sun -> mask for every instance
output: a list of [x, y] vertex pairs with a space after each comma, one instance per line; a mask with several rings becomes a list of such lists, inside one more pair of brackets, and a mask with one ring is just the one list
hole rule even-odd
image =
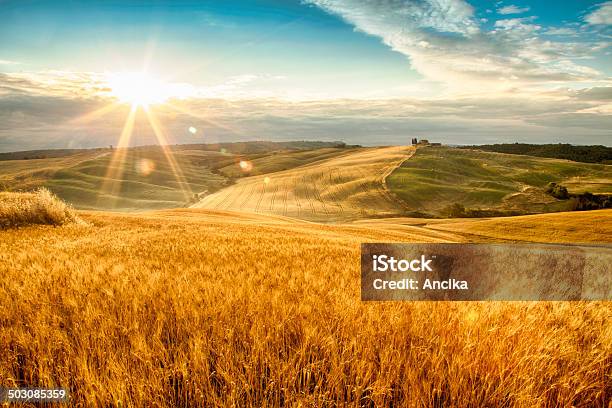
[[128, 72], [126, 73], [118, 73], [108, 74], [106, 82], [111, 91], [110, 93], [121, 102], [130, 104], [133, 106], [141, 106], [146, 107], [150, 105], [163, 103], [172, 96], [168, 85], [146, 73], [140, 72]]

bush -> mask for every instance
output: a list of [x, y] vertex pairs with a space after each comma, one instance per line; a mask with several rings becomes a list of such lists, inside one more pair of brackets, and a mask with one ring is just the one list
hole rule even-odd
[[501, 210], [491, 209], [469, 208], [465, 208], [461, 203], [455, 203], [446, 207], [441, 212], [450, 218], [472, 218], [495, 217], [502, 217], [523, 215], [527, 213], [515, 210]]
[[567, 188], [561, 185], [559, 185], [553, 182], [552, 182], [548, 184], [548, 186], [545, 193], [547, 193], [554, 197], [558, 199], [564, 200], [570, 198]]
[[572, 195], [572, 210], [578, 211], [582, 211], [612, 208], [612, 196], [608, 195], [595, 195], [591, 193], [587, 192], [582, 194], [576, 195]]
[[582, 211], [603, 209], [612, 208], [612, 195], [606, 194], [593, 194], [589, 192], [585, 192], [580, 194], [570, 194], [565, 186], [554, 183], [549, 183], [545, 192], [556, 198], [563, 200], [571, 199], [571, 210], [576, 211]]
[[74, 212], [72, 208], [58, 198], [47, 189], [42, 188], [32, 193], [12, 193], [8, 192], [0, 193], [0, 229], [24, 226], [37, 224], [52, 225], [61, 225], [71, 223], [83, 223]]

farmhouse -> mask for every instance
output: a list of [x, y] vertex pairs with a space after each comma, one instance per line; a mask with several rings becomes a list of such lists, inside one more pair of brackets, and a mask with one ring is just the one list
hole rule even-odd
[[411, 143], [412, 145], [429, 146], [441, 146], [441, 143], [438, 142], [434, 143], [429, 142], [429, 140], [428, 139], [424, 139], [418, 140], [418, 138], [413, 138], [411, 139]]

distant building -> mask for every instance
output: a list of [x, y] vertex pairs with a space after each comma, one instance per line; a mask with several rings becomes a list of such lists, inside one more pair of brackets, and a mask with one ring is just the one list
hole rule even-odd
[[419, 140], [416, 138], [412, 138], [411, 143], [413, 144], [411, 145], [426, 146], [441, 146], [442, 144], [437, 142], [433, 143], [429, 142], [429, 140], [427, 139], [423, 139]]

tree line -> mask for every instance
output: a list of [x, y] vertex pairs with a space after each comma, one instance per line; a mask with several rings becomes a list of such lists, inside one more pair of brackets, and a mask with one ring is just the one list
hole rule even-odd
[[540, 157], [563, 159], [579, 162], [591, 163], [612, 164], [612, 148], [601, 145], [594, 145], [586, 146], [566, 144], [536, 144], [513, 143], [509, 144], [494, 144], [482, 145], [460, 146], [460, 148], [467, 149], [474, 149], [492, 152], [525, 155]]

